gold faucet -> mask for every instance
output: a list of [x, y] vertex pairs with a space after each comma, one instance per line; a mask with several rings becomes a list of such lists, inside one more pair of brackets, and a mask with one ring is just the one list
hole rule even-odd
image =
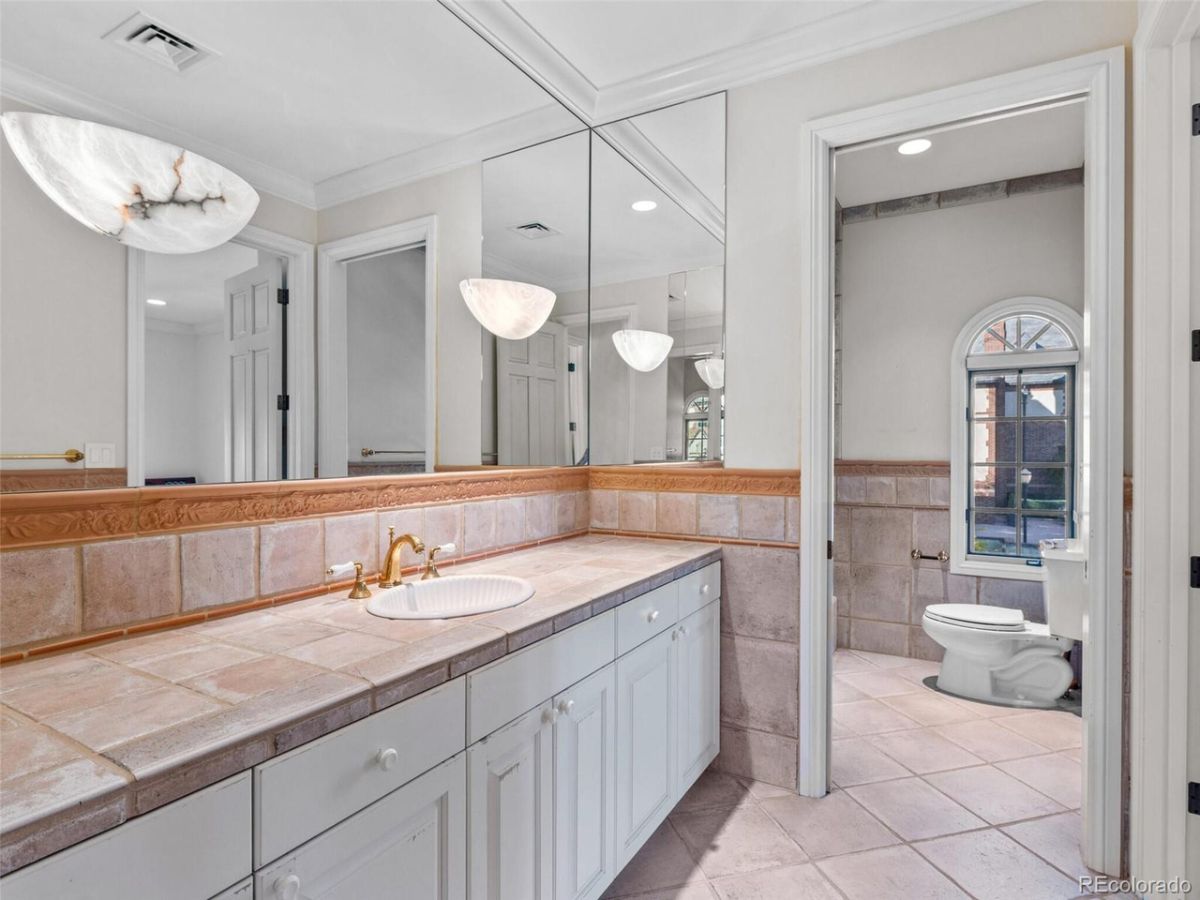
[[380, 576], [379, 587], [386, 589], [402, 584], [402, 569], [400, 558], [404, 546], [410, 547], [414, 553], [419, 555], [423, 553], [425, 549], [423, 542], [414, 535], [407, 533], [395, 538], [395, 527], [389, 527], [388, 532], [390, 544], [385, 556]]
[[436, 554], [442, 551], [453, 552], [456, 548], [454, 542], [433, 547], [429, 549], [426, 555], [426, 561], [421, 579], [422, 581], [440, 577], [435, 560]]

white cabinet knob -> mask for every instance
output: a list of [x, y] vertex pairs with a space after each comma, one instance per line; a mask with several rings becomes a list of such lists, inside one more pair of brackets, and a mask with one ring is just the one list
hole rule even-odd
[[564, 700], [559, 702], [558, 707], [558, 713], [565, 716], [569, 716], [573, 710], [575, 704], [575, 700]]
[[686, 637], [688, 633], [688, 629], [684, 626], [680, 626], [679, 631], [680, 636]]
[[542, 714], [542, 721], [546, 724], [555, 724], [558, 714], [557, 710], [552, 706], [545, 709]]
[[273, 885], [274, 890], [277, 896], [283, 900], [298, 900], [300, 893], [300, 879], [298, 875], [293, 874], [286, 876], [282, 876], [276, 879]]
[[671, 639], [674, 641], [678, 639], [679, 635], [679, 629], [673, 629], [671, 633]]
[[394, 767], [398, 760], [398, 751], [393, 748], [386, 748], [378, 751], [376, 758], [377, 764], [385, 771], [389, 771]]
[[659, 610], [653, 609], [646, 614], [646, 618], [648, 623], [652, 623], [656, 621], [659, 616]]
[[710, 590], [710, 585], [706, 583], [701, 588], [701, 595], [705, 595], [709, 594]]

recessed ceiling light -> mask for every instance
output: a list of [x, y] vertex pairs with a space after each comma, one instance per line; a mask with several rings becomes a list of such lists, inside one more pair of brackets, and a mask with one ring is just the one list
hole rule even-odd
[[931, 148], [931, 141], [927, 139], [921, 138], [902, 142], [897, 149], [900, 154], [905, 155], [914, 155], [922, 153]]
[[647, 212], [656, 209], [657, 205], [656, 201], [650, 200], [640, 200], [632, 203], [632, 210], [639, 212]]
[[146, 301], [148, 305], [157, 306], [164, 306], [168, 304], [165, 300], [152, 298], [148, 298]]

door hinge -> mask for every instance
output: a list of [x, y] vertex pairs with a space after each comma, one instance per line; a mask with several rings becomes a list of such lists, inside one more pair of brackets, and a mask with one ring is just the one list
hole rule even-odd
[[1200, 362], [1200, 329], [1193, 329], [1191, 335], [1191, 361], [1196, 362]]
[[1189, 782], [1188, 787], [1188, 813], [1195, 815], [1200, 815], [1200, 782]]
[[1191, 108], [1192, 122], [1192, 136], [1200, 136], [1200, 103], [1194, 103]]
[[279, 288], [277, 291], [277, 303], [285, 306], [289, 304], [289, 290], [286, 288]]
[[567, 368], [568, 372], [572, 372], [576, 371], [576, 364], [573, 362], [569, 362]]
[[1200, 589], [1200, 556], [1192, 556], [1190, 559], [1190, 587], [1196, 589]]
[[834, 544], [832, 540], [828, 540], [827, 543], [827, 560], [833, 560], [834, 556]]
[[569, 432], [575, 432], [577, 429], [577, 422], [569, 422]]
[[290, 410], [290, 396], [285, 394], [277, 395], [277, 411], [286, 411]]

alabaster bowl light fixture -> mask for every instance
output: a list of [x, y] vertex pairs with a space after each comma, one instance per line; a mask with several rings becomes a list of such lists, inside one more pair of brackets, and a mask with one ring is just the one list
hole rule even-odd
[[709, 388], [715, 390], [723, 388], [725, 376], [725, 361], [721, 358], [709, 357], [695, 361], [695, 367], [698, 374]]
[[7, 112], [0, 116], [0, 123], [14, 153], [32, 179], [53, 202], [82, 224], [131, 247], [161, 253], [196, 253], [222, 245], [243, 229], [259, 205], [259, 196], [245, 180], [224, 167], [180, 147], [147, 136], [91, 122], [40, 113]]
[[510, 340], [522, 340], [537, 332], [547, 320], [556, 300], [556, 294], [541, 286], [515, 281], [479, 278], [463, 280], [460, 284], [460, 291], [470, 311], [483, 327], [498, 337]]
[[674, 338], [667, 334], [652, 331], [625, 329], [613, 332], [612, 340], [621, 358], [631, 367], [640, 372], [650, 372], [660, 366], [667, 357], [674, 343]]

